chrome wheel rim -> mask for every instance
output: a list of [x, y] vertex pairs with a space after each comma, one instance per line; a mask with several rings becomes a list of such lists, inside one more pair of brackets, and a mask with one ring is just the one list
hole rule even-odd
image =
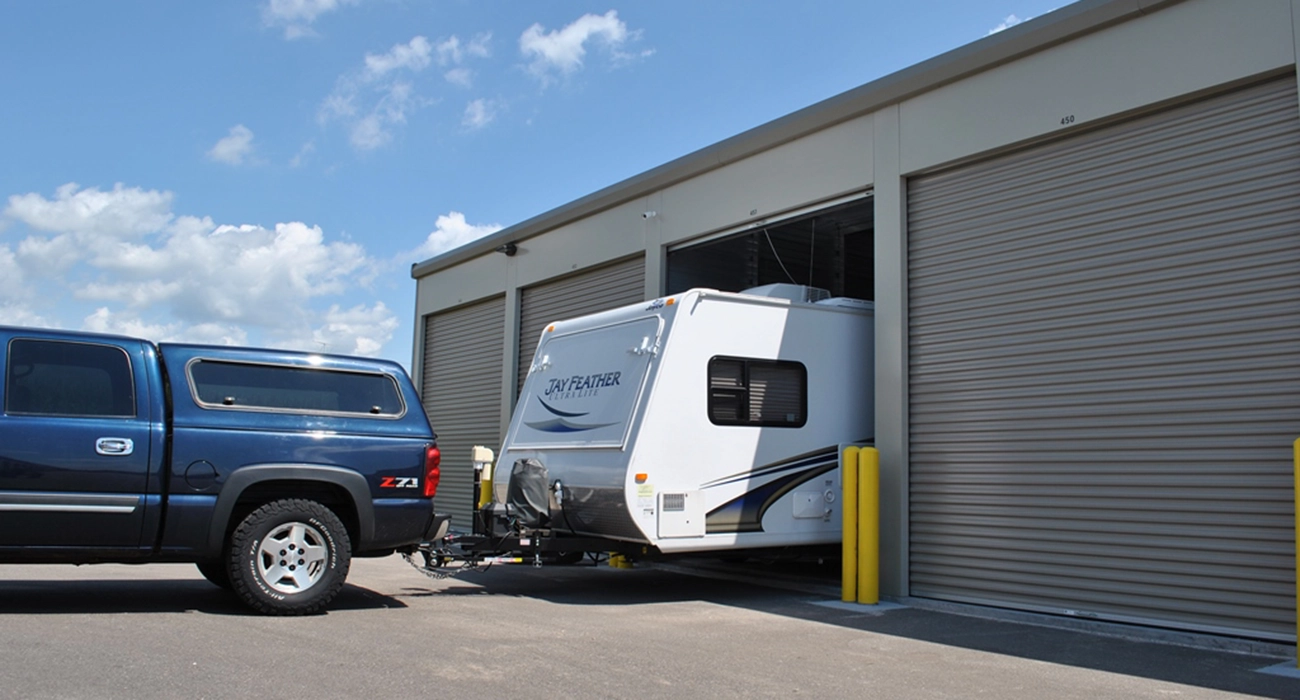
[[306, 523], [290, 522], [276, 526], [261, 542], [258, 555], [258, 573], [264, 583], [273, 590], [287, 594], [300, 593], [314, 586], [323, 576], [328, 558], [326, 540], [318, 529]]

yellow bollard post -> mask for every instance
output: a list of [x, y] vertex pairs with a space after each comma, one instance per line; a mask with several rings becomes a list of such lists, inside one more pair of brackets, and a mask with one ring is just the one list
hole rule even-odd
[[842, 495], [842, 602], [854, 602], [857, 597], [857, 551], [858, 515], [857, 508], [859, 447], [848, 447], [843, 450], [841, 463]]
[[857, 508], [858, 512], [858, 534], [857, 538], [858, 554], [858, 603], [875, 605], [879, 601], [879, 451], [870, 447], [861, 449], [858, 456], [859, 467]]
[[[1293, 445], [1294, 473], [1293, 484], [1294, 510], [1296, 537], [1296, 562], [1297, 574], [1296, 613], [1297, 639], [1300, 639], [1300, 439], [1297, 439]], [[1300, 650], [1297, 654], [1297, 668], [1300, 668]]]

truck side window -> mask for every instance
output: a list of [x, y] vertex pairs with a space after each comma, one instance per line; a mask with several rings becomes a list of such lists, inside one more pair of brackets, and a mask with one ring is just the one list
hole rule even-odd
[[357, 414], [393, 417], [402, 415], [405, 409], [395, 381], [387, 375], [376, 373], [349, 372], [292, 366], [201, 360], [189, 365], [189, 374], [196, 398], [202, 406], [233, 408]]
[[797, 362], [743, 358], [713, 357], [708, 364], [708, 410], [710, 422], [719, 425], [782, 427], [801, 427], [806, 423], [807, 407], [807, 374], [805, 366]]
[[86, 343], [23, 339], [15, 339], [10, 342], [5, 383], [5, 412], [11, 414], [53, 415], [70, 416], [132, 417], [136, 415], [136, 403], [130, 361], [125, 351], [119, 347]]

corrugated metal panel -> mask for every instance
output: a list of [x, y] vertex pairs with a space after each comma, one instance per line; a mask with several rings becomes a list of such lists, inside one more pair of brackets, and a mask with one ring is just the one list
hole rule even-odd
[[910, 594], [1286, 640], [1294, 638], [1295, 578], [1291, 446], [1300, 433], [1300, 139], [1295, 76], [1288, 77], [913, 181], [909, 189]]
[[542, 330], [549, 323], [622, 306], [644, 300], [645, 265], [643, 257], [639, 256], [592, 270], [521, 289], [520, 328], [516, 391], [521, 390]]
[[502, 417], [499, 379], [504, 365], [505, 297], [497, 298], [425, 317], [422, 400], [436, 434], [442, 455], [442, 481], [435, 501], [439, 512], [453, 514], [453, 528], [467, 532], [472, 528], [474, 474], [471, 459], [471, 447], [484, 444], [495, 451], [500, 448]]

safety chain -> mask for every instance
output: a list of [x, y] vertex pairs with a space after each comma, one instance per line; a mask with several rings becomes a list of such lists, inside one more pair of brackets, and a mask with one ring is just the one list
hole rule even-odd
[[431, 554], [425, 551], [421, 550], [426, 559], [426, 564], [422, 566], [416, 562], [410, 552], [402, 552], [401, 557], [414, 568], [428, 577], [435, 580], [441, 580], [457, 576], [462, 573], [473, 572], [485, 572], [492, 564], [470, 564], [454, 567], [430, 567], [428, 564]]

